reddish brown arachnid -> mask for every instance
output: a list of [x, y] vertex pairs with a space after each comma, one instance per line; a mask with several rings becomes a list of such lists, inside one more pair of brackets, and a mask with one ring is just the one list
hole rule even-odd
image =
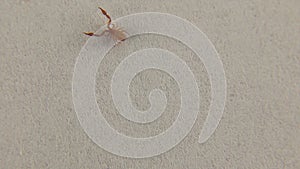
[[119, 43], [127, 38], [126, 35], [127, 34], [125, 30], [122, 29], [124, 28], [119, 27], [114, 24], [110, 23], [112, 22], [111, 18], [103, 8], [99, 7], [97, 7], [101, 10], [102, 14], [106, 16], [108, 20], [107, 25], [107, 29], [102, 32], [103, 33], [97, 34], [96, 34], [92, 32], [84, 32], [85, 35], [92, 36], [99, 36], [97, 37], [104, 35], [106, 33], [108, 33], [113, 39]]

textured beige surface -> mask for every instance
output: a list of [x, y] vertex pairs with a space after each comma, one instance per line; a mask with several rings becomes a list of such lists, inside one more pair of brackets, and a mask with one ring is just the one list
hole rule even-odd
[[[300, 0], [270, 0], [264, 1], [254, 0], [250, 1], [234, 0], [219, 1], [215, 0], [167, 1], [156, 0], [146, 1], [127, 1], [121, 0], [103, 1], [79, 0], [75, 1], [65, 0], [1, 0], [0, 5], [0, 162], [0, 168], [107, 168], [112, 169], [131, 168], [176, 169], [186, 168], [190, 169], [201, 168], [300, 168], [300, 16]], [[154, 135], [170, 126], [178, 109], [179, 98], [178, 87], [173, 79], [161, 71], [149, 70], [139, 74], [133, 81], [130, 89], [132, 98], [136, 107], [143, 110], [150, 106], [145, 97], [152, 88], [158, 87], [166, 91], [169, 99], [167, 109], [162, 118], [149, 125], [140, 126], [124, 120], [116, 111], [109, 93], [109, 81], [115, 67], [129, 52], [148, 47], [157, 47], [167, 49], [177, 54], [186, 61], [196, 76], [201, 92], [201, 111], [191, 133], [176, 147], [162, 155], [146, 159], [132, 159], [116, 156], [103, 150], [91, 141], [81, 128], [73, 108], [71, 86], [74, 65], [79, 52], [88, 37], [81, 35], [82, 31], [98, 30], [96, 21], [100, 22], [96, 12], [100, 4], [115, 18], [129, 14], [148, 11], [164, 12], [174, 14], [189, 20], [206, 33], [217, 49], [223, 62], [227, 79], [227, 100], [224, 115], [215, 133], [205, 144], [198, 144], [197, 139], [206, 116], [210, 98], [210, 85], [205, 68], [192, 52], [176, 41], [165, 37], [154, 35], [145, 35], [128, 39], [125, 43], [113, 49], [101, 64], [97, 77], [97, 101], [111, 125], [121, 132], [138, 137]]]

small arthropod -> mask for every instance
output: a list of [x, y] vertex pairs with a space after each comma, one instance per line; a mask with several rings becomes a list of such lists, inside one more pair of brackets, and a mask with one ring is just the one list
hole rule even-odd
[[99, 36], [97, 37], [104, 35], [106, 33], [107, 33], [118, 43], [125, 40], [126, 38], [126, 34], [127, 34], [125, 30], [122, 29], [124, 28], [119, 27], [114, 24], [110, 23], [112, 22], [111, 18], [103, 8], [99, 7], [97, 7], [101, 10], [102, 14], [106, 16], [108, 20], [107, 25], [107, 29], [102, 32], [103, 33], [97, 34], [96, 34], [92, 32], [85, 32], [83, 33], [89, 36]]

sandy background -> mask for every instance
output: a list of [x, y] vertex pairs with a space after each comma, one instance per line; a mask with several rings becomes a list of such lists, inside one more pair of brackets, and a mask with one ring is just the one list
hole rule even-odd
[[[97, 1], [93, 0], [50, 0], [1, 0], [0, 5], [0, 169], [31, 168], [85, 168], [122, 169], [159, 168], [174, 169], [219, 168], [300, 168], [300, 0], [268, 0], [264, 1], [254, 0], [248, 1], [236, 0], [216, 1], [193, 0], [187, 1], [174, 0], [170, 1], [152, 0], [146, 1], [126, 0]], [[180, 95], [177, 84], [169, 75], [161, 71], [151, 70], [140, 73], [133, 81], [130, 89], [133, 103], [138, 109], [145, 110], [150, 105], [145, 97], [152, 88], [158, 87], [166, 91], [169, 100], [166, 111], [160, 119], [151, 124], [142, 126], [128, 122], [118, 115], [112, 102], [109, 90], [109, 81], [114, 69], [120, 61], [133, 51], [148, 47], [157, 47], [167, 49], [177, 54], [186, 61], [196, 76], [202, 97], [201, 108], [197, 121], [189, 136], [173, 149], [159, 156], [145, 159], [133, 159], [116, 156], [105, 151], [92, 142], [84, 132], [80, 125], [73, 107], [71, 85], [74, 66], [79, 52], [87, 39], [81, 32], [97, 30], [101, 21], [97, 14], [97, 7], [101, 4], [114, 18], [134, 13], [150, 11], [170, 13], [187, 19], [199, 27], [211, 40], [219, 53], [224, 66], [227, 79], [227, 101], [223, 117], [215, 133], [205, 144], [198, 144], [197, 139], [206, 116], [210, 99], [210, 85], [206, 71], [200, 60], [188, 49], [177, 41], [157, 35], [145, 35], [131, 38], [115, 48], [106, 56], [98, 71], [97, 80], [105, 83], [97, 83], [97, 101], [111, 125], [121, 132], [134, 136], [144, 137], [159, 133], [171, 125], [178, 108]]]

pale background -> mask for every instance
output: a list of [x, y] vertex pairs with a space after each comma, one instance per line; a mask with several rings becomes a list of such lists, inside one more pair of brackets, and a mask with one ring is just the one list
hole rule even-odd
[[[75, 168], [134, 169], [147, 168], [184, 169], [209, 168], [300, 168], [300, 0], [253, 0], [249, 1], [239, 0], [192, 0], [188, 1], [176, 0], [169, 1], [153, 0], [113, 0], [107, 1], [85, 0], [0, 0], [0, 162], [0, 169], [31, 168]], [[111, 125], [121, 132], [138, 137], [150, 136], [159, 133], [171, 125], [179, 107], [180, 95], [176, 82], [164, 72], [151, 70], [140, 73], [133, 81], [131, 87], [131, 96], [137, 108], [144, 110], [149, 106], [146, 96], [152, 88], [158, 87], [166, 91], [169, 101], [166, 111], [160, 119], [149, 125], [140, 126], [123, 119], [116, 111], [109, 92], [109, 81], [114, 69], [121, 60], [134, 50], [150, 47], [157, 47], [167, 49], [179, 55], [190, 66], [196, 77], [200, 88], [202, 101], [198, 119], [190, 134], [177, 146], [164, 154], [152, 158], [142, 159], [133, 159], [116, 156], [102, 149], [90, 140], [81, 127], [73, 107], [71, 87], [74, 65], [79, 52], [87, 39], [81, 32], [98, 30], [101, 20], [96, 11], [99, 5], [105, 8], [113, 18], [140, 12], [162, 12], [174, 14], [186, 19], [198, 26], [209, 38], [215, 46], [223, 63], [227, 79], [227, 101], [223, 117], [216, 131], [206, 143], [198, 145], [197, 140], [206, 116], [210, 99], [210, 85], [206, 71], [200, 60], [187, 48], [178, 41], [157, 35], [145, 35], [131, 38], [112, 50], [101, 64], [98, 72], [97, 81], [105, 81], [97, 84], [97, 101]]]

